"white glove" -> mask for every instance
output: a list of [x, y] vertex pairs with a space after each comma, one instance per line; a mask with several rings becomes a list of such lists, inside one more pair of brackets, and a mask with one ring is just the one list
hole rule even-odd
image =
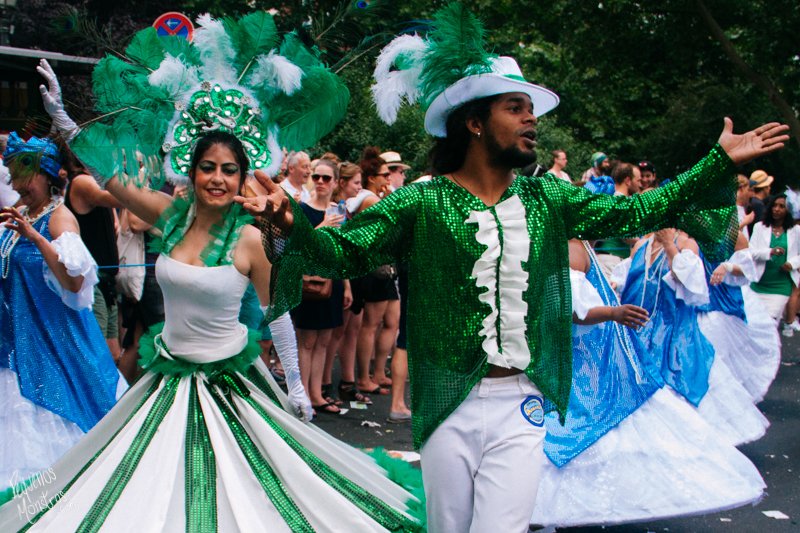
[[285, 373], [289, 403], [295, 415], [305, 422], [310, 421], [313, 417], [313, 408], [302, 382], [299, 369], [298, 360], [297, 341], [294, 328], [289, 313], [285, 313], [270, 323], [269, 327], [273, 337], [273, 343]]
[[39, 65], [35, 68], [44, 78], [47, 83], [47, 87], [41, 84], [39, 87], [45, 109], [52, 119], [56, 129], [69, 141], [78, 133], [79, 129], [77, 125], [69, 116], [66, 112], [63, 105], [61, 89], [57, 77], [52, 68], [45, 59], [41, 59]]

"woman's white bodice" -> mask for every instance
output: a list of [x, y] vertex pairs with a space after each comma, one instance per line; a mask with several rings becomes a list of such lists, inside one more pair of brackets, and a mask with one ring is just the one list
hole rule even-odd
[[162, 254], [156, 262], [156, 276], [164, 296], [165, 325], [161, 337], [171, 354], [192, 362], [203, 363], [225, 359], [241, 352], [247, 343], [247, 329], [238, 319], [242, 297], [250, 281], [232, 265], [213, 267], [201, 267], [180, 262]]

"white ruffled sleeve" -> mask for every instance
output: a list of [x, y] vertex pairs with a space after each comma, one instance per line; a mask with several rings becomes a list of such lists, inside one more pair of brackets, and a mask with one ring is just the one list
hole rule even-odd
[[677, 298], [684, 300], [688, 305], [695, 306], [703, 305], [709, 302], [709, 292], [703, 263], [698, 255], [688, 250], [683, 250], [673, 258], [671, 270], [663, 278], [669, 287], [675, 290]]
[[59, 295], [64, 304], [73, 309], [78, 310], [92, 307], [94, 300], [94, 285], [98, 282], [97, 265], [79, 235], [73, 232], [64, 232], [56, 239], [51, 242], [58, 255], [59, 260], [65, 267], [71, 277], [83, 276], [83, 282], [78, 292], [71, 292], [63, 287], [45, 261], [43, 265], [44, 278], [49, 288]]
[[585, 273], [576, 270], [570, 269], [570, 278], [572, 301], [572, 309], [577, 318], [581, 320], [585, 319], [588, 313], [592, 308], [605, 306], [606, 305], [593, 285], [587, 279]]
[[756, 266], [752, 256], [747, 248], [735, 252], [727, 262], [739, 267], [742, 271], [744, 275], [739, 275], [732, 273], [726, 273], [723, 282], [729, 285], [736, 286], [741, 286], [748, 285], [752, 282], [758, 281]]

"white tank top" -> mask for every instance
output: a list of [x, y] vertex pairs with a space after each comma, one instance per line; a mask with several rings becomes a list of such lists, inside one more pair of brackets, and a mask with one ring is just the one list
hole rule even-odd
[[369, 196], [373, 196], [377, 197], [377, 195], [368, 189], [362, 189], [356, 196], [346, 200], [346, 208], [348, 212], [352, 215], [356, 214], [364, 200]]
[[196, 363], [205, 363], [225, 359], [241, 352], [247, 343], [248, 334], [247, 329], [238, 319], [242, 296], [251, 281], [232, 265], [213, 267], [203, 267], [186, 264], [161, 254], [156, 261], [156, 276], [164, 297], [165, 324], [161, 338], [172, 356]]

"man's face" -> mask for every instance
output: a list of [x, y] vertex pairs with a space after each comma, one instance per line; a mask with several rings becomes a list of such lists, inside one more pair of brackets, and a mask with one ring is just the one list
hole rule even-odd
[[611, 164], [608, 158], [606, 158], [601, 161], [598, 167], [601, 175], [609, 175], [611, 168]]
[[565, 152], [559, 152], [557, 156], [554, 159], [554, 164], [562, 169], [566, 167], [567, 163], [567, 157]]
[[520, 168], [528, 165], [536, 161], [536, 125], [538, 121], [533, 112], [533, 105], [528, 95], [520, 92], [502, 94], [492, 103], [490, 115], [483, 127], [482, 134], [485, 139], [491, 163], [512, 168]]
[[633, 165], [633, 174], [629, 188], [629, 194], [633, 194], [641, 192], [643, 188], [642, 183], [642, 175], [639, 168]]
[[389, 166], [389, 170], [390, 174], [388, 180], [389, 178], [389, 183], [394, 189], [398, 189], [403, 186], [405, 178], [405, 169], [399, 166]]
[[299, 157], [297, 160], [295, 165], [290, 165], [288, 168], [288, 176], [291, 182], [297, 184], [301, 184], [306, 182], [311, 173], [310, 165], [310, 161], [308, 157]]

